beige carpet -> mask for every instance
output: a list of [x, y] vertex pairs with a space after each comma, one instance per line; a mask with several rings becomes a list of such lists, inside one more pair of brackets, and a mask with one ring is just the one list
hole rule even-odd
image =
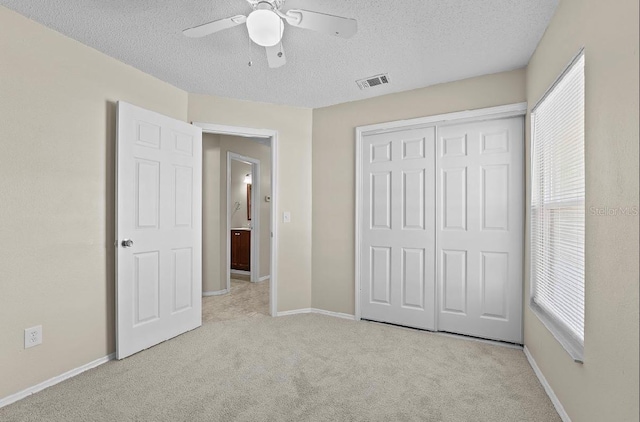
[[0, 410], [0, 421], [364, 421], [561, 421], [520, 350], [373, 323], [349, 321], [321, 315], [294, 315], [275, 318], [245, 318], [211, 323], [119, 362], [112, 361]]
[[204, 297], [202, 305], [203, 323], [229, 320], [247, 317], [258, 317], [269, 316], [269, 280], [257, 283], [252, 283], [247, 280], [239, 279], [231, 279], [231, 292], [225, 295]]

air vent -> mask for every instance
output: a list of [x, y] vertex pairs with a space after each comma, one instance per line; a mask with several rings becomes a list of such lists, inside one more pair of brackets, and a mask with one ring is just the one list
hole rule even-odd
[[374, 87], [380, 85], [389, 83], [389, 79], [388, 74], [381, 74], [370, 77], [361, 80], [357, 80], [356, 82], [360, 89], [365, 89]]

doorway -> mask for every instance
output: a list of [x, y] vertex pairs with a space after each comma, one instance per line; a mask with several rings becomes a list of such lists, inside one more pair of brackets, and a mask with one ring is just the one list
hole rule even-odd
[[[273, 131], [198, 123], [193, 124], [203, 129], [203, 316], [204, 322], [228, 319], [245, 314], [276, 315], [277, 304], [276, 249], [277, 232], [276, 227], [276, 165], [277, 132]], [[206, 314], [211, 302], [215, 308], [210, 309], [212, 315]], [[245, 249], [239, 256], [238, 249]]]
[[[270, 144], [269, 152], [262, 162], [269, 164], [270, 173], [258, 179], [270, 181], [271, 192], [267, 206], [269, 225], [264, 224], [269, 254], [266, 259], [267, 265], [255, 264], [259, 268], [269, 267], [268, 287], [265, 303], [266, 314], [275, 316], [277, 312], [277, 165], [277, 131], [207, 124], [189, 124], [119, 100], [117, 114], [116, 240], [116, 357], [121, 359], [202, 325], [203, 283], [205, 271], [218, 279], [218, 289], [211, 294], [224, 294], [226, 278], [220, 269], [221, 258], [203, 260], [223, 242], [219, 232], [215, 242], [203, 246], [203, 224], [217, 219], [218, 230], [227, 231], [227, 218], [220, 219], [220, 186], [221, 162], [220, 148], [205, 150], [202, 140], [203, 133], [254, 139]], [[260, 189], [251, 195], [251, 207], [256, 207]], [[203, 162], [217, 158], [216, 165], [203, 168]], [[212, 173], [218, 173], [218, 183], [210, 184]], [[205, 191], [213, 201], [203, 201]], [[210, 265], [218, 267], [217, 276]]]
[[[228, 233], [226, 245], [226, 257], [225, 264], [228, 271], [226, 275], [226, 286], [229, 291], [231, 276], [248, 276], [250, 281], [254, 283], [269, 278], [268, 270], [261, 275], [261, 210], [261, 185], [260, 160], [255, 158], [227, 151], [226, 180], [226, 213], [227, 229], [224, 233]], [[257, 155], [265, 148], [253, 148]]]

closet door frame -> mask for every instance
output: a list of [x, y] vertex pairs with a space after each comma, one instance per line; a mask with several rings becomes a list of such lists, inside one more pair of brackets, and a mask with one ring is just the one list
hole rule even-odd
[[[500, 119], [525, 116], [527, 112], [527, 102], [522, 102], [508, 105], [442, 114], [419, 118], [381, 123], [377, 124], [356, 127], [355, 135], [356, 163], [356, 195], [355, 218], [355, 320], [361, 320], [361, 259], [362, 235], [361, 231], [363, 202], [362, 157], [363, 139], [365, 135], [369, 135], [415, 128], [427, 125], [470, 123], [476, 121]], [[435, 325], [438, 330], [437, 311]], [[436, 248], [439, 241], [436, 237]]]

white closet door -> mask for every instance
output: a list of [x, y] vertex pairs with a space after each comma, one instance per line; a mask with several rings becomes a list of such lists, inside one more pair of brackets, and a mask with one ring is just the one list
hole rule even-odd
[[434, 329], [435, 315], [434, 261], [435, 253], [435, 209], [434, 205], [435, 197], [435, 127], [431, 127], [364, 136], [362, 147], [362, 176], [361, 253], [361, 318], [426, 329]]
[[437, 198], [437, 232], [438, 240], [437, 261], [438, 299], [439, 305], [438, 330], [518, 343], [522, 343], [523, 218], [524, 191], [523, 170], [523, 118], [514, 118], [438, 127], [437, 154], [438, 193]]

